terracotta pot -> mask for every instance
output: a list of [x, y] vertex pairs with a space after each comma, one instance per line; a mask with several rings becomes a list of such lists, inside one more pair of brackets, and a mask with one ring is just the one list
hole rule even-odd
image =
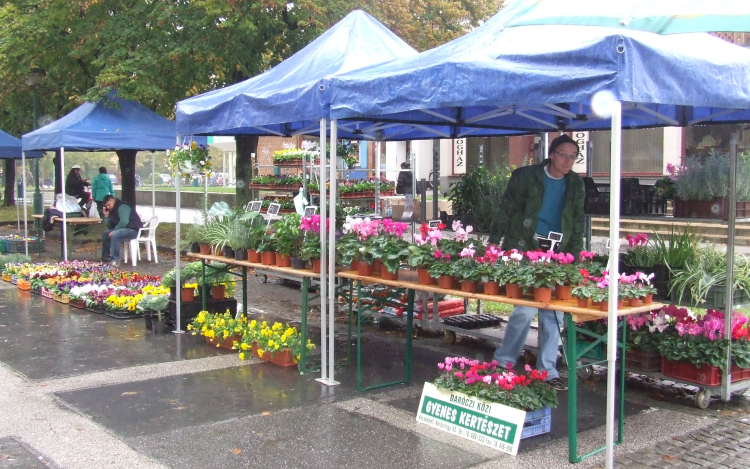
[[383, 280], [391, 280], [393, 281], [398, 280], [398, 270], [394, 273], [392, 273], [387, 269], [385, 265], [381, 265], [381, 276]]
[[508, 298], [519, 299], [522, 297], [522, 290], [520, 286], [521, 285], [509, 283], [505, 285], [506, 295]]
[[[596, 302], [592, 301], [592, 307], [597, 308], [601, 308], [601, 306], [602, 304], [606, 304], [606, 302], [600, 302], [602, 301]], [[606, 311], [606, 308], [605, 309]]]
[[211, 246], [207, 244], [199, 244], [199, 250], [200, 254], [207, 255], [209, 255], [211, 252]]
[[435, 279], [430, 276], [428, 269], [419, 268], [417, 269], [418, 279], [418, 283], [422, 285], [432, 285], [435, 283]]
[[500, 290], [499, 283], [495, 281], [487, 281], [489, 282], [485, 282], [483, 286], [483, 290], [484, 294], [489, 295], [498, 295], [500, 294]]
[[552, 288], [544, 287], [534, 287], [534, 299], [536, 302], [547, 303], [551, 302], [552, 292]]
[[644, 305], [651, 304], [653, 299], [653, 297], [652, 293], [641, 298], [642, 301]]
[[211, 287], [211, 292], [213, 299], [218, 300], [222, 300], [225, 298], [226, 288], [224, 285], [215, 285]]
[[264, 352], [262, 356], [259, 357], [258, 352], [258, 347], [254, 344], [251, 349], [253, 356], [258, 357], [269, 362], [276, 364], [280, 366], [295, 366], [296, 364], [290, 350], [288, 349], [281, 350], [274, 352]]
[[468, 280], [461, 280], [460, 283], [460, 287], [461, 291], [466, 292], [476, 292], [477, 287], [477, 283], [476, 281]]
[[372, 276], [373, 272], [373, 265], [365, 261], [358, 261], [358, 266], [357, 270], [359, 275], [364, 276]]
[[640, 299], [638, 298], [629, 298], [628, 301], [629, 306], [634, 307], [636, 307], [640, 305]]
[[379, 274], [381, 271], [382, 261], [379, 259], [375, 259], [372, 264], [373, 266], [373, 272]]
[[571, 300], [571, 295], [570, 293], [571, 289], [571, 285], [555, 285], [555, 296], [557, 300]]
[[271, 251], [261, 252], [261, 261], [263, 265], [270, 265], [268, 266], [276, 265], [276, 257], [274, 252]]
[[438, 279], [438, 285], [440, 288], [447, 289], [452, 289], [453, 287], [453, 277], [449, 275], [441, 275]]
[[185, 303], [194, 301], [195, 297], [195, 289], [193, 288], [188, 288], [182, 287], [181, 290], [181, 300]]
[[358, 265], [359, 261], [353, 260], [350, 265], [349, 268], [350, 271], [358, 271]]
[[247, 249], [247, 258], [248, 262], [255, 263], [261, 263], [261, 253], [260, 253], [255, 249]]
[[287, 255], [284, 255], [276, 251], [275, 256], [275, 261], [277, 266], [282, 267], [291, 267], [291, 257]]
[[580, 308], [587, 308], [589, 299], [587, 298], [577, 298], [577, 306]]
[[320, 259], [313, 259], [311, 260], [312, 266], [312, 271], [315, 273], [321, 273], [321, 265]]

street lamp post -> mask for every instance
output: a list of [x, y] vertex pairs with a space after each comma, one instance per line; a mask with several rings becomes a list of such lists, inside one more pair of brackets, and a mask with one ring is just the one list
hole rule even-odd
[[[27, 76], [26, 83], [33, 88], [33, 129], [36, 130], [38, 125], [37, 116], [37, 89], [46, 76], [46, 72], [44, 70], [37, 68], [33, 68]], [[39, 158], [35, 158], [35, 179], [36, 183], [35, 187], [35, 191], [33, 195], [33, 214], [43, 214], [43, 197], [40, 188], [39, 165]], [[27, 169], [23, 168], [24, 172]]]

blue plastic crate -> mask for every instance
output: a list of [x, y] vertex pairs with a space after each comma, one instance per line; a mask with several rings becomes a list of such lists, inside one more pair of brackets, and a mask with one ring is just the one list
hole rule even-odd
[[542, 434], [547, 433], [551, 431], [551, 423], [552, 411], [551, 407], [546, 407], [542, 409], [526, 413], [524, 425], [522, 432], [521, 439], [533, 437]]

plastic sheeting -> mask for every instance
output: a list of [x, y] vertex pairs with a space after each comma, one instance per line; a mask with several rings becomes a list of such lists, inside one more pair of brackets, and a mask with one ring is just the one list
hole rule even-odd
[[729, 31], [747, 32], [750, 27], [750, 3], [746, 0], [722, 0], [721, 2], [701, 0], [684, 1], [666, 0], [620, 0], [616, 1], [588, 0], [521, 0], [516, 2], [521, 9], [517, 15], [509, 24], [516, 26], [526, 25], [559, 24], [597, 26], [642, 30], [662, 34], [670, 34], [694, 32]]
[[750, 120], [750, 112], [736, 110], [750, 108], [750, 51], [706, 34], [693, 34], [662, 36], [647, 32], [618, 30], [603, 27], [549, 26], [507, 27], [508, 20], [516, 14], [512, 8], [500, 12], [479, 28], [456, 40], [418, 55], [332, 78], [330, 82], [331, 91], [330, 118], [364, 122], [411, 123], [415, 128], [401, 138], [436, 138], [438, 133], [452, 137], [490, 135], [499, 129], [533, 132], [558, 130], [605, 130], [611, 125], [609, 119], [595, 118], [590, 105], [595, 93], [606, 90], [623, 103], [623, 128], [673, 126], [712, 122], [730, 123]]
[[[22, 151], [21, 139], [14, 137], [0, 129], [0, 159], [20, 159]], [[28, 152], [26, 156], [27, 159], [36, 158], [41, 158], [44, 154], [41, 152]]]
[[[383, 63], [397, 58], [416, 55], [416, 51], [368, 14], [361, 11], [354, 11], [304, 48], [272, 69], [235, 85], [206, 93], [177, 103], [176, 119], [178, 132], [182, 135], [233, 135], [244, 134], [278, 136], [289, 136], [296, 132], [314, 134], [318, 132], [319, 119], [327, 117], [328, 111], [325, 105], [327, 90], [320, 80], [368, 66]], [[358, 134], [357, 129], [351, 129], [351, 138]]]
[[[117, 104], [117, 107], [105, 102], [85, 103], [63, 117], [35, 131], [22, 135], [22, 150], [55, 150], [63, 147], [67, 151], [164, 150], [175, 146], [177, 134], [175, 123], [159, 115], [138, 103], [121, 99], [112, 94], [108, 100]], [[197, 142], [206, 145], [205, 138]]]

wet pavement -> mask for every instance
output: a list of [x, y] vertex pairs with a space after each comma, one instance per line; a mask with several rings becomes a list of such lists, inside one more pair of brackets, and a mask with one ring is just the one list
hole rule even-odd
[[[317, 372], [301, 375], [293, 368], [280, 368], [257, 359], [241, 362], [235, 353], [207, 346], [200, 337], [184, 334], [149, 335], [140, 320], [117, 320], [32, 295], [3, 282], [0, 288], [0, 408], [13, 410], [0, 414], [0, 467], [121, 468], [239, 468], [269, 466], [283, 468], [349, 467], [353, 468], [462, 467], [567, 467], [567, 393], [560, 393], [560, 406], [553, 411], [552, 432], [523, 441], [518, 457], [512, 457], [420, 424], [415, 419], [422, 384], [437, 376], [435, 364], [448, 354], [487, 359], [493, 351], [489, 344], [464, 338], [450, 347], [437, 336], [421, 333], [415, 338], [411, 385], [397, 385], [369, 392], [356, 392], [355, 349], [346, 361], [346, 325], [342, 317], [337, 319], [338, 365], [335, 371], [339, 386], [328, 387], [316, 382]], [[747, 467], [748, 400], [740, 397], [727, 404], [716, 401], [708, 411], [697, 410], [690, 402], [691, 390], [631, 377], [626, 397], [626, 440], [617, 450], [617, 464], [624, 467]], [[363, 386], [398, 380], [404, 375], [405, 346], [402, 328], [367, 326], [362, 341]], [[600, 368], [591, 380], [579, 381], [579, 454], [602, 445], [605, 408], [604, 373]], [[250, 282], [250, 313], [256, 318], [291, 320], [299, 319], [299, 289], [274, 279], [268, 284]], [[311, 310], [311, 339], [319, 344], [318, 316]], [[592, 468], [602, 463], [601, 454], [575, 466]], [[718, 445], [724, 448], [715, 455], [710, 449]], [[311, 358], [313, 365], [320, 360], [316, 351]]]

